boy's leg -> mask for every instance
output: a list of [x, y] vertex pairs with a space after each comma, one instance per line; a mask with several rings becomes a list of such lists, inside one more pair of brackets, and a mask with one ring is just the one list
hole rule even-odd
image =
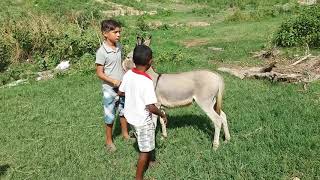
[[116, 148], [113, 143], [112, 135], [112, 131], [114, 122], [115, 114], [115, 106], [116, 98], [115, 100], [116, 95], [113, 91], [112, 89], [104, 89], [103, 92], [103, 99], [104, 113], [105, 131], [105, 142], [106, 148], [110, 151], [115, 151], [116, 149]]
[[106, 140], [105, 143], [106, 145], [110, 145], [113, 144], [112, 135], [113, 124], [106, 124], [105, 127], [106, 130], [105, 131]]
[[128, 125], [127, 121], [125, 117], [121, 116], [120, 119], [120, 123], [121, 127], [122, 135], [124, 138], [125, 139], [129, 139], [128, 129]]
[[151, 168], [155, 166], [157, 164], [156, 159], [156, 154], [155, 149], [150, 152], [149, 163], [149, 168]]
[[120, 123], [122, 135], [124, 138], [125, 139], [129, 139], [128, 128], [128, 124], [126, 118], [124, 116], [124, 111], [123, 113], [124, 109], [125, 97], [119, 97], [119, 102], [118, 107], [119, 105], [118, 109], [120, 118]]
[[139, 156], [137, 169], [136, 174], [136, 179], [142, 180], [145, 169], [147, 169], [148, 166], [150, 161], [150, 156], [151, 152], [155, 149], [155, 127], [151, 120], [150, 118], [150, 120], [146, 125], [138, 127], [134, 126], [137, 136], [137, 141], [140, 152]]
[[150, 156], [150, 152], [140, 152], [139, 155], [138, 163], [137, 165], [136, 176], [136, 180], [142, 180], [143, 178], [144, 172], [147, 167], [149, 163]]

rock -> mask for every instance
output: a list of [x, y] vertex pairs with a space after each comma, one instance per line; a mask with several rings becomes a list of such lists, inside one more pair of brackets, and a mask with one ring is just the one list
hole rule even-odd
[[298, 0], [298, 3], [302, 5], [312, 5], [317, 3], [317, 0]]
[[5, 86], [2, 87], [10, 87], [17, 86], [18, 85], [27, 83], [28, 80], [26, 79], [20, 79], [16, 81], [15, 81], [5, 85]]
[[50, 70], [46, 71], [39, 72], [37, 73], [39, 77], [36, 78], [37, 81], [44, 80], [52, 79], [54, 76], [53, 72]]
[[69, 61], [62, 61], [56, 66], [55, 70], [65, 71], [66, 70], [70, 67], [70, 65]]
[[223, 48], [213, 47], [208, 47], [208, 50], [217, 51], [223, 51]]

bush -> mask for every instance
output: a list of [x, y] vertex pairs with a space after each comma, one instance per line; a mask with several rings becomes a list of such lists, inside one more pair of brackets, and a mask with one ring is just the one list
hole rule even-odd
[[66, 24], [63, 22], [59, 22], [46, 16], [35, 14], [29, 14], [29, 17], [20, 17], [20, 19], [8, 20], [2, 28], [0, 28], [0, 35], [5, 38], [0, 40], [0, 45], [1, 49], [0, 54], [1, 59], [10, 59], [10, 63], [25, 62], [27, 61], [41, 64], [43, 62], [34, 62], [38, 60], [46, 61], [47, 65], [54, 66], [62, 60], [70, 60], [74, 62], [80, 59], [83, 54], [88, 53], [94, 54], [99, 44], [99, 36], [96, 28], [92, 25], [89, 27], [78, 26], [77, 24]]
[[302, 13], [298, 15], [298, 16], [288, 20], [281, 25], [279, 30], [275, 35], [274, 42], [279, 46], [286, 47], [297, 46], [301, 45], [308, 44], [309, 47], [320, 47], [320, 6], [318, 5], [316, 6], [308, 7], [302, 11]]
[[11, 55], [8, 49], [9, 49], [8, 45], [5, 44], [5, 40], [4, 42], [3, 39], [0, 39], [0, 73], [6, 70], [10, 63], [10, 57]]
[[146, 15], [142, 15], [144, 16], [140, 16], [137, 20], [136, 25], [140, 31], [144, 32], [145, 31], [149, 31], [150, 29], [149, 25], [146, 23]]
[[228, 16], [226, 20], [229, 21], [242, 21], [259, 20], [268, 17], [275, 17], [284, 14], [291, 14], [295, 12], [298, 8], [297, 4], [292, 3], [289, 3], [285, 4], [277, 4], [270, 6], [249, 6], [249, 5], [244, 8], [237, 8], [239, 7], [234, 8], [234, 12], [232, 15]]
[[7, 83], [25, 75], [28, 74], [27, 70], [21, 69], [18, 71], [10, 69], [9, 65], [13, 67], [17, 67], [24, 64], [29, 64], [34, 67], [34, 71], [39, 71], [49, 69], [54, 67], [62, 60], [69, 60], [73, 63], [83, 60], [82, 56], [86, 54], [94, 55], [99, 45], [100, 32], [96, 22], [88, 19], [84, 21], [85, 23], [67, 23], [69, 20], [56, 20], [52, 17], [47, 16], [35, 13], [27, 13], [13, 16], [1, 20], [0, 35], [2, 38], [0, 40], [0, 60], [1, 84]]

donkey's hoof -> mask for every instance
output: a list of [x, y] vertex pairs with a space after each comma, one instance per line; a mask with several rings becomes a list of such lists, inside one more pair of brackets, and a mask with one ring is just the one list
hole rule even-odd
[[163, 135], [159, 138], [162, 140], [163, 140], [167, 139], [167, 135]]
[[231, 137], [229, 136], [230, 137], [225, 137], [224, 143], [226, 143], [230, 141]]
[[212, 147], [214, 151], [215, 150], [216, 151], [218, 149], [219, 145], [219, 143], [213, 143]]

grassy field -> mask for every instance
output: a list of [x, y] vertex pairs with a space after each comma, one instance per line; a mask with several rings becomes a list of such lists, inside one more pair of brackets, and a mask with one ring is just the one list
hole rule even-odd
[[[157, 129], [157, 143], [156, 148], [158, 165], [146, 172], [147, 179], [277, 179], [291, 179], [295, 177], [302, 179], [320, 179], [320, 128], [319, 124], [320, 110], [320, 82], [310, 83], [305, 91], [302, 84], [273, 83], [259, 80], [241, 80], [225, 73], [219, 73], [224, 77], [226, 85], [223, 108], [228, 117], [231, 139], [228, 144], [221, 143], [220, 147], [216, 152], [211, 148], [213, 129], [209, 119], [196, 104], [183, 108], [169, 109], [168, 139], [160, 140], [160, 129]], [[92, 62], [84, 71], [78, 72], [74, 69], [69, 73], [59, 76], [53, 80], [38, 82], [31, 81], [27, 84], [9, 88], [0, 88], [0, 163], [0, 179], [133, 179], [138, 153], [136, 143], [124, 141], [121, 137], [119, 123], [117, 123], [114, 132], [115, 143], [118, 149], [116, 153], [110, 154], [104, 150], [104, 139], [102, 99], [100, 81], [95, 77], [92, 59], [88, 56], [86, 62]], [[191, 14], [196, 20], [208, 22], [212, 25], [205, 27], [171, 27], [167, 29], [158, 28], [149, 31], [153, 38], [152, 47], [155, 53], [156, 68], [161, 72], [177, 72], [195, 69], [204, 69], [215, 70], [220, 64], [245, 65], [265, 64], [261, 60], [253, 59], [250, 53], [265, 48], [282, 21], [287, 18], [287, 14], [255, 20], [231, 22], [223, 19], [218, 21], [214, 17], [228, 16], [225, 10], [213, 13], [213, 17]], [[123, 33], [123, 42], [129, 51], [133, 47], [136, 29], [130, 29], [138, 21], [138, 17], [121, 17], [120, 20], [126, 25]], [[192, 16], [184, 12], [171, 13], [170, 15], [163, 14], [145, 18], [146, 23], [157, 20], [172, 22], [174, 18], [183, 23], [186, 16]], [[184, 43], [199, 39], [205, 41], [202, 45], [186, 48]], [[224, 48], [223, 52], [214, 52], [207, 49], [212, 46]], [[291, 53], [303, 52], [296, 49], [282, 49]], [[163, 3], [167, 5], [169, 1], [151, 1], [155, 4]], [[39, 1], [38, 7], [51, 7]], [[194, 0], [186, 0], [186, 6]], [[316, 55], [320, 50], [313, 49]], [[215, 7], [210, 3], [208, 9]], [[220, 1], [223, 6], [226, 1]], [[197, 1], [201, 5], [206, 3]]]

